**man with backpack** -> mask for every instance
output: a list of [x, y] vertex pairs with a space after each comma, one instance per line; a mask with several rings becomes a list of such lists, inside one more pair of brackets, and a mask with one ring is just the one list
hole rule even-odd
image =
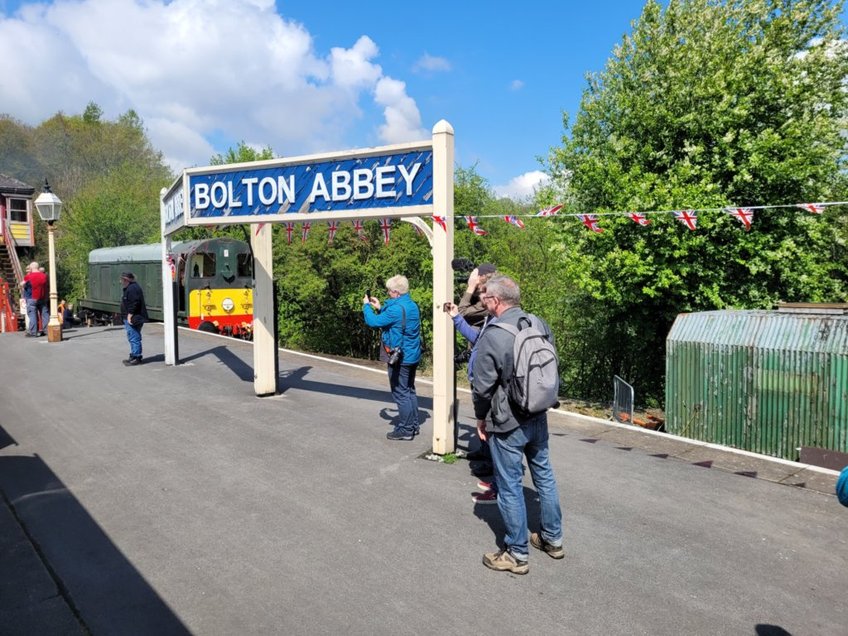
[[[492, 569], [522, 574], [528, 573], [529, 544], [556, 559], [563, 559], [562, 516], [557, 485], [549, 460], [547, 409], [556, 406], [559, 384], [556, 354], [550, 327], [541, 319], [520, 309], [520, 288], [510, 277], [496, 276], [488, 281], [480, 297], [487, 309], [495, 318], [479, 337], [473, 369], [472, 395], [479, 436], [489, 440], [498, 492], [497, 502], [506, 528], [503, 550], [483, 555], [483, 564]], [[540, 532], [529, 532], [523, 488], [523, 460], [525, 456], [540, 502]], [[491, 421], [487, 430], [486, 417]]]

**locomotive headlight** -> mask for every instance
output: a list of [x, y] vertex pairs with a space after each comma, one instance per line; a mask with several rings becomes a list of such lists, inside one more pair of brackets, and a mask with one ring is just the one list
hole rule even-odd
[[229, 297], [225, 297], [222, 302], [222, 307], [224, 311], [229, 312], [233, 311], [235, 305], [233, 300]]

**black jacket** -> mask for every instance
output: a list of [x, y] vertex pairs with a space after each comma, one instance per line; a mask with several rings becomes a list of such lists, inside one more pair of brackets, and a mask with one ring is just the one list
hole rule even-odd
[[121, 301], [121, 315], [124, 320], [129, 313], [134, 316], [139, 316], [146, 321], [148, 317], [143, 291], [141, 287], [137, 282], [133, 281], [128, 284], [123, 290]]

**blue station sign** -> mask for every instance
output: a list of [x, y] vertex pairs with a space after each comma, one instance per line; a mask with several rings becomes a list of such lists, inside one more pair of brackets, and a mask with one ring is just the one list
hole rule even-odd
[[411, 216], [432, 213], [433, 178], [432, 146], [389, 147], [352, 154], [327, 155], [185, 170], [188, 196], [188, 210], [187, 225], [199, 225], [300, 220], [318, 215], [327, 218], [375, 217], [389, 213], [393, 216]]

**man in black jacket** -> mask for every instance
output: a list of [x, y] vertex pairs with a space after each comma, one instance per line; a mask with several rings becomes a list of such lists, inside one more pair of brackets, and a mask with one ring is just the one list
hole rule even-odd
[[142, 340], [141, 331], [144, 323], [148, 317], [142, 288], [135, 280], [133, 273], [129, 272], [123, 272], [120, 277], [123, 290], [121, 301], [121, 313], [130, 348], [130, 354], [128, 359], [123, 361], [124, 366], [134, 366], [142, 363]]

